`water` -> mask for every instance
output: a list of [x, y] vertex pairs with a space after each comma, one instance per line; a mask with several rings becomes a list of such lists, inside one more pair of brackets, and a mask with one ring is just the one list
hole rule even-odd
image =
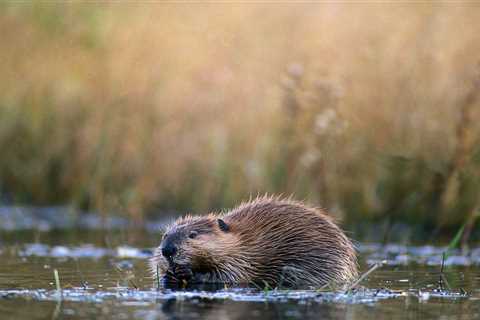
[[[10, 222], [7, 227], [0, 231], [0, 314], [2, 318], [29, 319], [82, 319], [87, 318], [104, 319], [284, 319], [329, 318], [368, 319], [372, 318], [407, 319], [479, 319], [480, 312], [480, 248], [474, 248], [465, 253], [454, 251], [445, 262], [443, 290], [439, 289], [441, 255], [445, 248], [432, 246], [409, 246], [390, 244], [385, 246], [369, 243], [358, 243], [362, 273], [373, 263], [384, 262], [384, 266], [370, 274], [362, 283], [360, 288], [349, 293], [308, 290], [261, 290], [254, 288], [223, 288], [216, 290], [201, 288], [174, 291], [168, 290], [158, 290], [147, 271], [146, 264], [152, 248], [160, 241], [160, 233], [140, 229], [112, 228], [104, 230], [87, 226], [80, 229], [51, 228], [45, 223], [40, 231], [33, 231], [28, 228], [17, 228]], [[58, 270], [62, 292], [57, 291], [53, 271]]]

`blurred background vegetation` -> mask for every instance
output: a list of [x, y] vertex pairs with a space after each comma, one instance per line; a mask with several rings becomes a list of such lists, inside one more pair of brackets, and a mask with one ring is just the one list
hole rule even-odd
[[82, 209], [129, 216], [137, 220], [158, 215], [168, 210], [201, 212], [231, 206], [256, 194], [281, 193], [327, 208], [347, 224], [381, 221], [407, 223], [428, 230], [453, 230], [466, 223], [471, 230], [479, 213], [480, 167], [479, 111], [480, 101], [480, 7], [476, 4], [429, 3], [391, 4], [192, 4], [181, 3], [138, 5], [132, 3], [32, 2], [1, 2], [0, 7], [0, 160], [0, 191], [2, 204], [54, 205], [69, 204]]

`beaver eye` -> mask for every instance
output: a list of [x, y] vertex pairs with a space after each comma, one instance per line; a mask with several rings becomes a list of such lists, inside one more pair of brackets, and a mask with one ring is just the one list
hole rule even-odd
[[192, 239], [194, 239], [198, 234], [199, 233], [195, 231], [191, 231], [189, 234], [189, 238]]

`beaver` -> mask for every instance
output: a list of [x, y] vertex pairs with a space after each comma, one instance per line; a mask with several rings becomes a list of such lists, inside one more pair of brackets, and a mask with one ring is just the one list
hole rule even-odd
[[209, 283], [238, 284], [263, 284], [271, 287], [307, 285], [321, 286], [325, 285], [340, 286], [347, 284], [357, 277], [357, 261], [354, 247], [349, 239], [327, 214], [324, 210], [307, 206], [301, 202], [269, 196], [263, 196], [242, 204], [228, 212], [218, 214], [212, 213], [205, 216], [194, 216], [188, 215], [177, 220], [171, 225], [167, 227], [160, 245], [150, 260], [150, 268], [154, 276], [162, 278], [163, 283]]

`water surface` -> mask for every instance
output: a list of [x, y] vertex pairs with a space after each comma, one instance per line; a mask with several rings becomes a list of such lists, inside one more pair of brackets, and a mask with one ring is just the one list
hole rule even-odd
[[[440, 283], [440, 268], [445, 247], [429, 246], [410, 246], [395, 244], [382, 245], [373, 243], [358, 243], [361, 268], [363, 273], [374, 263], [384, 262], [384, 266], [370, 274], [361, 284], [359, 288], [350, 292], [334, 292], [326, 290], [263, 290], [256, 288], [223, 288], [219, 290], [209, 290], [198, 288], [177, 291], [158, 289], [147, 271], [146, 263], [152, 249], [160, 240], [161, 234], [145, 230], [110, 229], [101, 230], [87, 227], [78, 229], [46, 228], [42, 231], [22, 230], [0, 230], [0, 310], [2, 317], [20, 319], [82, 319], [86, 318], [149, 319], [333, 319], [341, 318], [356, 319], [378, 318], [403, 319], [479, 319], [480, 312], [480, 248], [472, 248], [467, 252], [453, 251], [444, 262], [444, 280]], [[56, 289], [54, 270], [58, 270], [61, 292]]]

